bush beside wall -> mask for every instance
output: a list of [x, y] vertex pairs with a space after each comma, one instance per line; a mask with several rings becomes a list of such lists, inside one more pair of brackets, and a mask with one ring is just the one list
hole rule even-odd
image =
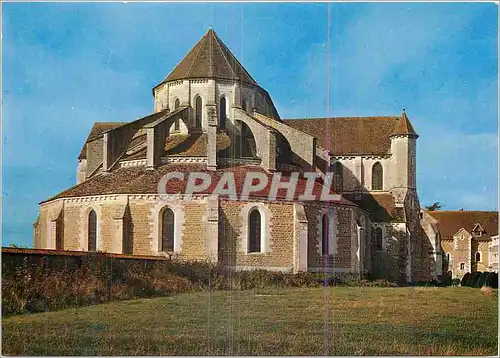
[[71, 307], [91, 305], [116, 300], [164, 296], [196, 290], [240, 290], [294, 287], [311, 287], [324, 285], [377, 286], [398, 286], [386, 280], [367, 281], [358, 275], [342, 274], [299, 273], [295, 274], [258, 270], [237, 272], [225, 267], [204, 262], [181, 262], [165, 259], [122, 258], [102, 253], [88, 253], [70, 256], [58, 255], [10, 255], [3, 253], [2, 258], [2, 315], [8, 315], [56, 310]]

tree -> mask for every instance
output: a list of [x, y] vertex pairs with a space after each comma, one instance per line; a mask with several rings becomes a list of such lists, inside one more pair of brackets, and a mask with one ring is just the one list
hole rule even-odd
[[476, 287], [479, 288], [483, 287], [485, 284], [488, 273], [489, 272], [483, 272], [479, 277], [477, 283], [476, 282]]
[[498, 288], [498, 274], [494, 272], [489, 272], [486, 278], [485, 285], [492, 288]]
[[436, 211], [441, 209], [444, 205], [443, 205], [438, 202], [434, 202], [432, 205], [426, 206], [425, 205], [426, 210], [431, 211]]
[[463, 277], [461, 281], [461, 286], [468, 286], [468, 282], [470, 278], [471, 275], [468, 271]]
[[474, 288], [477, 287], [477, 283], [482, 273], [481, 271], [479, 271], [472, 273], [472, 274], [469, 281], [467, 285]]

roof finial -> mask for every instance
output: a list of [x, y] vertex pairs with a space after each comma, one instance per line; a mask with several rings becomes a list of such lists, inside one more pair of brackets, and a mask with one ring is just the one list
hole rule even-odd
[[405, 114], [406, 109], [407, 108], [403, 107], [403, 111]]

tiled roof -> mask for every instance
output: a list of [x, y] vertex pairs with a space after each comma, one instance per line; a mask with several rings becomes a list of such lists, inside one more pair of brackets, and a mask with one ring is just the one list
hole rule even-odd
[[386, 154], [390, 152], [390, 136], [395, 126], [399, 119], [398, 117], [335, 117], [333, 118], [320, 118], [292, 119], [284, 120], [284, 123], [303, 132], [313, 136], [317, 138], [318, 144], [336, 155]]
[[407, 117], [404, 111], [401, 118], [394, 116], [362, 117], [344, 117], [289, 119], [285, 119], [284, 123], [292, 127], [317, 138], [319, 145], [333, 153], [333, 155], [382, 155], [390, 153], [391, 142], [390, 137], [396, 134], [410, 134], [418, 137]]
[[498, 212], [492, 211], [426, 211], [438, 221], [437, 226], [442, 239], [449, 240], [453, 239], [453, 235], [457, 233], [462, 228], [471, 233], [475, 225], [478, 223], [482, 226], [488, 236], [493, 236], [498, 234]]
[[[184, 193], [187, 179], [187, 174], [193, 172], [203, 172], [209, 174], [212, 179], [210, 187], [201, 193], [209, 194], [213, 192], [222, 174], [229, 171], [234, 173], [237, 196], [241, 194], [246, 172], [258, 172], [268, 174], [268, 184], [263, 190], [251, 194], [251, 197], [256, 198], [267, 197], [270, 191], [272, 175], [266, 172], [259, 166], [237, 166], [213, 171], [207, 170], [206, 165], [196, 164], [171, 164], [159, 167], [153, 170], [149, 170], [144, 167], [126, 167], [117, 169], [104, 175], [98, 175], [87, 180], [63, 192], [46, 201], [50, 201], [59, 198], [114, 194], [158, 194], [158, 184], [163, 176], [169, 172], [180, 172], [185, 174], [185, 180], [181, 181], [174, 179], [168, 181], [166, 191], [168, 194]], [[306, 186], [306, 181], [303, 177], [299, 177], [295, 198], [296, 200], [300, 194], [304, 193]], [[313, 189], [313, 194], [319, 198], [323, 187], [318, 179]], [[277, 194], [277, 198], [285, 198], [286, 194], [286, 190], [280, 189]], [[339, 203], [351, 205], [356, 205], [343, 197]], [[284, 182], [289, 174], [284, 172], [281, 180]]]
[[113, 129], [125, 124], [129, 122], [96, 122], [91, 129], [91, 130], [84, 144], [78, 157], [78, 159], [86, 159], [86, 143], [90, 142], [91, 141], [100, 137], [105, 131]]
[[389, 193], [376, 193], [370, 194], [366, 193], [360, 194], [360, 198], [355, 194], [346, 193], [348, 194], [343, 194], [344, 197], [353, 202], [366, 211], [367, 211], [372, 222], [404, 222], [405, 220], [404, 208], [395, 206], [394, 197]]
[[[203, 133], [193, 133], [189, 134], [172, 134], [167, 137], [165, 141], [165, 155], [172, 156], [186, 156], [190, 157], [203, 156], [207, 156], [207, 134]], [[133, 139], [126, 151], [131, 154], [127, 154], [121, 159], [126, 160], [145, 159], [147, 148], [145, 147], [146, 141], [146, 137], [144, 134]], [[230, 138], [226, 133], [220, 132], [216, 136], [216, 149], [218, 152], [227, 148], [230, 144]], [[134, 146], [140, 150], [133, 151]]]
[[403, 110], [402, 119], [398, 120], [396, 125], [391, 135], [405, 135], [418, 138], [418, 135], [414, 129], [406, 114], [406, 110]]
[[209, 78], [220, 79], [235, 80], [254, 85], [258, 85], [255, 81], [217, 35], [214, 30], [210, 29], [201, 39], [188, 53], [183, 59], [166, 78], [162, 83], [177, 80], [195, 78]]

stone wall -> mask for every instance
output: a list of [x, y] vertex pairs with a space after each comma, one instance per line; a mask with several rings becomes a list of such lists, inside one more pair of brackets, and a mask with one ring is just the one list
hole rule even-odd
[[[97, 217], [97, 250], [114, 253], [131, 253], [135, 255], [167, 255], [160, 250], [162, 213], [168, 206], [174, 213], [174, 252], [169, 253], [181, 259], [192, 260], [217, 260], [226, 265], [240, 269], [258, 268], [295, 272], [301, 270], [349, 273], [368, 272], [371, 268], [370, 222], [364, 212], [353, 206], [341, 206], [310, 202], [300, 204], [292, 202], [274, 202], [213, 200], [203, 196], [195, 197], [190, 201], [163, 201], [158, 195], [149, 194], [115, 195], [60, 199], [41, 205], [37, 229], [39, 233], [35, 241], [36, 248], [56, 249], [57, 221], [63, 219], [64, 226], [62, 242], [64, 250], [87, 251], [89, 214], [93, 210]], [[249, 212], [256, 207], [261, 214], [263, 231], [262, 252], [248, 253]], [[323, 213], [328, 213], [330, 224], [330, 249], [327, 263], [323, 259], [321, 247], [321, 222]], [[213, 210], [219, 214], [212, 215]]]
[[[369, 235], [370, 230], [369, 220], [362, 211], [355, 207], [345, 206], [337, 206], [319, 203], [310, 203], [304, 206], [308, 221], [308, 263], [309, 271], [348, 273], [365, 273], [370, 270], [370, 262], [371, 256], [370, 252]], [[329, 228], [330, 236], [329, 240], [332, 247], [327, 256], [323, 256], [322, 245], [322, 219], [324, 214], [329, 215]], [[363, 230], [358, 232], [357, 227], [359, 222]]]
[[[239, 202], [222, 200], [220, 203], [219, 216], [219, 261], [225, 265], [234, 266], [238, 269], [253, 268], [265, 268], [273, 270], [293, 271], [294, 263], [294, 224], [293, 220], [294, 214], [293, 203], [284, 203], [276, 202], [270, 203], [248, 202]], [[258, 253], [247, 253], [248, 215], [253, 208], [257, 208], [261, 214], [261, 220], [265, 227], [262, 252]]]
[[[405, 242], [407, 239], [405, 223], [377, 223], [372, 225], [373, 268], [372, 273], [375, 278], [387, 278], [394, 281], [398, 281], [405, 276], [405, 269], [404, 260], [401, 256], [401, 252], [404, 251], [405, 246]], [[375, 227], [382, 229], [382, 250], [376, 248]]]
[[[470, 234], [465, 230], [460, 230], [457, 234], [453, 236], [452, 256], [453, 256], [451, 269], [453, 273], [453, 277], [457, 277], [461, 278], [466, 272], [471, 272], [471, 245]], [[464, 269], [460, 269], [461, 263], [464, 263]]]
[[[490, 267], [489, 256], [489, 241], [480, 241], [472, 240], [471, 251], [473, 263], [475, 267], [474, 271], [479, 271], [484, 272], [491, 271], [489, 265]], [[478, 251], [480, 254], [480, 261], [476, 261], [476, 254]]]
[[[255, 110], [260, 113], [264, 114], [273, 118], [278, 118], [277, 114], [269, 94], [261, 88], [226, 80], [200, 79], [192, 79], [175, 81], [163, 84], [154, 89], [154, 100], [155, 112], [167, 109], [174, 110], [175, 106], [175, 102], [178, 98], [181, 105], [195, 107], [195, 101], [197, 96], [201, 97], [203, 109], [202, 114], [202, 127], [205, 132], [208, 128], [208, 106], [216, 105], [218, 114], [220, 110], [220, 98], [225, 97], [226, 101], [226, 112], [229, 120], [232, 121], [230, 114], [231, 107], [241, 108], [244, 100], [247, 106], [247, 112], [251, 113]], [[189, 119], [190, 127], [193, 127], [195, 123], [195, 110]]]

